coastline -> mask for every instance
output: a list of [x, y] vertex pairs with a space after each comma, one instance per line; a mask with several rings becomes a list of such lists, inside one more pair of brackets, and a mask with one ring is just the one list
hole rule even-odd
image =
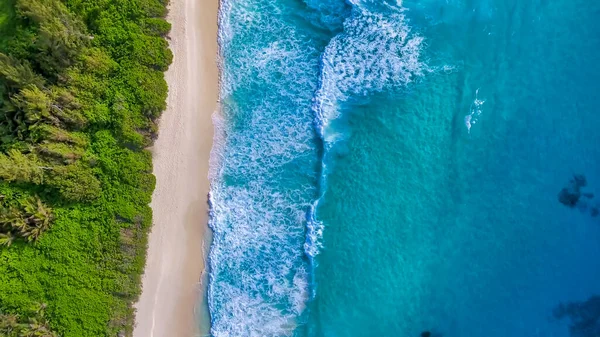
[[212, 113], [217, 109], [218, 89], [217, 46], [217, 22], [218, 0], [207, 0], [200, 2], [193, 0], [171, 0], [167, 20], [173, 25], [169, 37], [169, 45], [174, 55], [173, 63], [165, 74], [169, 89], [167, 108], [160, 119], [158, 138], [151, 150], [153, 154], [153, 172], [156, 177], [156, 185], [151, 204], [153, 211], [153, 226], [149, 238], [146, 264], [142, 284], [142, 293], [136, 305], [136, 324], [133, 337], [188, 337], [209, 335], [210, 321], [206, 300], [207, 276], [205, 270], [210, 242], [210, 232], [208, 228], [208, 213], [207, 196], [209, 189], [209, 159], [213, 137]]

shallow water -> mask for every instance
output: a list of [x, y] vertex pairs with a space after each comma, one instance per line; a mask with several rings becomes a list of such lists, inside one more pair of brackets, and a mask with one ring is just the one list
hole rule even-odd
[[557, 194], [575, 172], [587, 175], [590, 192], [600, 190], [600, 115], [597, 111], [600, 64], [600, 2], [581, 1], [452, 0], [442, 1], [352, 1], [242, 0], [222, 2], [220, 33], [223, 60], [221, 98], [224, 110], [213, 155], [211, 227], [215, 233], [210, 255], [209, 301], [213, 336], [417, 336], [425, 329], [443, 336], [568, 336], [567, 322], [554, 320], [552, 310], [562, 301], [583, 300], [600, 292], [600, 218], [593, 218], [588, 210], [566, 208], [557, 201]]

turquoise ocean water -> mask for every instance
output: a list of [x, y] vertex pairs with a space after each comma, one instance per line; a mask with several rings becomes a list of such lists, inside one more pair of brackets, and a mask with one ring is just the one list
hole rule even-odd
[[428, 329], [437, 337], [568, 337], [568, 322], [553, 318], [553, 309], [562, 302], [584, 300], [600, 291], [600, 217], [591, 217], [589, 207], [600, 203], [600, 194], [588, 202], [588, 209], [568, 208], [559, 203], [556, 195], [576, 172], [587, 175], [586, 191], [600, 193], [600, 2], [577, 0], [409, 0], [401, 1], [372, 0], [222, 0], [219, 34], [222, 58], [221, 117], [215, 120], [217, 131], [212, 157], [211, 220], [214, 238], [210, 254], [209, 303], [213, 336], [307, 336], [311, 337], [416, 336]]

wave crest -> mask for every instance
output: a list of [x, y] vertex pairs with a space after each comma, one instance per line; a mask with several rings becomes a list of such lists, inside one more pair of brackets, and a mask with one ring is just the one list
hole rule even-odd
[[326, 190], [327, 178], [327, 168], [325, 164], [329, 150], [338, 140], [343, 139], [343, 135], [329, 127], [332, 121], [341, 116], [341, 106], [352, 96], [364, 96], [390, 88], [403, 87], [429, 70], [420, 57], [424, 39], [420, 36], [412, 33], [400, 1], [351, 0], [353, 7], [351, 16], [345, 20], [343, 31], [331, 40], [322, 57], [320, 85], [316, 93], [314, 106], [316, 128], [324, 144], [324, 148], [319, 185], [320, 196], [313, 204], [308, 225], [307, 255], [314, 257], [322, 247], [323, 223], [318, 220], [317, 210], [319, 202]]

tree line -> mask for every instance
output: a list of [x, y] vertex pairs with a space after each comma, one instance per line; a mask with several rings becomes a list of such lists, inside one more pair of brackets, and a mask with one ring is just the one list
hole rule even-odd
[[32, 309], [39, 303], [44, 303], [44, 326], [50, 336], [104, 336], [129, 335], [132, 329], [133, 311], [131, 305], [140, 293], [140, 277], [144, 266], [147, 235], [151, 222], [151, 212], [148, 206], [154, 185], [150, 154], [146, 149], [155, 140], [158, 118], [165, 107], [167, 88], [163, 73], [173, 59], [166, 40], [171, 25], [165, 20], [167, 0], [7, 0], [9, 5], [0, 6], [0, 17], [7, 19], [0, 23], [0, 160], [0, 314], [0, 336], [6, 324], [16, 326], [8, 336], [29, 336], [18, 332], [19, 327], [40, 315], [40, 311]]

